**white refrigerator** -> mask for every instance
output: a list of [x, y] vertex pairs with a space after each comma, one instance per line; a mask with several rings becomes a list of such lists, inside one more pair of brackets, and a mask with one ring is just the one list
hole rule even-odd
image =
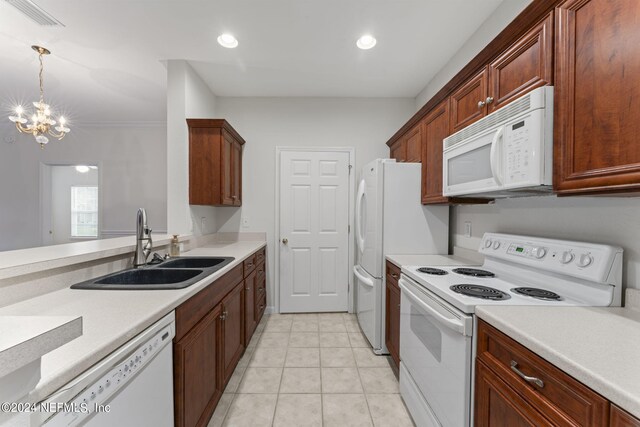
[[449, 216], [449, 208], [445, 206], [422, 206], [421, 201], [421, 163], [396, 163], [394, 159], [377, 159], [364, 166], [360, 173], [356, 204], [355, 232], [356, 242], [356, 264], [354, 269], [356, 288], [356, 310], [359, 324], [376, 354], [388, 354], [385, 343], [385, 254], [448, 254]]

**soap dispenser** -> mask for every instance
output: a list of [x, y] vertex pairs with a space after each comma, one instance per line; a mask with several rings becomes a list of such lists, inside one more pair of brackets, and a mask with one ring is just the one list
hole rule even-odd
[[169, 250], [169, 255], [172, 257], [178, 257], [180, 254], [180, 243], [178, 239], [179, 235], [175, 234], [174, 234], [171, 240]]

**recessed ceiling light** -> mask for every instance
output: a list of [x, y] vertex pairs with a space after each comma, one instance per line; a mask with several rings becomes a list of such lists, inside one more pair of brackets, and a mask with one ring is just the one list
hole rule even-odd
[[358, 39], [356, 44], [358, 48], [365, 50], [371, 49], [372, 48], [376, 45], [377, 41], [376, 40], [373, 36], [367, 34], [365, 35], [364, 35]]
[[234, 48], [238, 46], [238, 40], [232, 35], [228, 33], [225, 33], [220, 35], [217, 39], [218, 43], [222, 46], [226, 48]]

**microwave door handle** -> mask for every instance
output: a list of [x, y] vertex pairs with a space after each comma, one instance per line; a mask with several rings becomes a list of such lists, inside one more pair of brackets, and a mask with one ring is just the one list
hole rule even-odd
[[498, 157], [499, 153], [498, 146], [498, 140], [501, 139], [503, 132], [504, 127], [501, 127], [496, 133], [493, 138], [491, 145], [490, 156], [490, 166], [492, 174], [494, 178], [498, 185], [502, 185], [502, 177], [499, 172]]
[[465, 330], [465, 326], [462, 320], [458, 321], [448, 318], [440, 313], [429, 305], [424, 302], [407, 287], [404, 279], [400, 279], [399, 283], [401, 290], [405, 293], [407, 297], [442, 324], [447, 327], [461, 334], [466, 335]]

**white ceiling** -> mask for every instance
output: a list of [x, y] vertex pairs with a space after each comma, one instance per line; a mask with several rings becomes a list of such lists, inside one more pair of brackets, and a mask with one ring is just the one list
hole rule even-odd
[[[49, 102], [66, 106], [68, 116], [78, 121], [160, 121], [166, 118], [166, 71], [163, 61], [169, 59], [187, 59], [216, 94], [221, 96], [414, 97], [503, 0], [36, 0], [38, 5], [66, 25], [62, 28], [39, 27], [5, 2], [0, 0], [0, 106], [7, 111], [17, 102], [33, 101], [37, 96], [37, 58], [29, 45], [42, 44], [54, 53], [45, 59], [45, 94]], [[355, 47], [356, 38], [368, 31], [379, 40], [374, 50], [362, 51]], [[241, 43], [237, 49], [225, 49], [217, 44], [216, 37], [222, 32], [232, 32]]]

